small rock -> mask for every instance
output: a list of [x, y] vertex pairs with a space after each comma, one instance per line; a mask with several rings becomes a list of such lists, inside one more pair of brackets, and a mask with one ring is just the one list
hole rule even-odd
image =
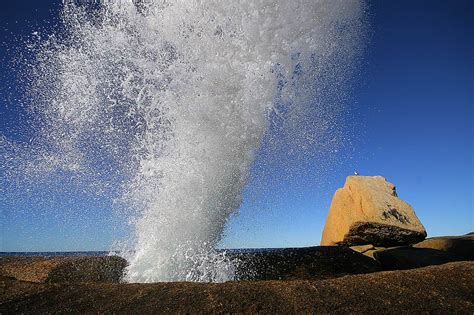
[[348, 176], [344, 187], [337, 190], [333, 198], [325, 225], [320, 245], [340, 245], [351, 246], [367, 244], [385, 247], [417, 243], [426, 237], [426, 232], [411, 206], [397, 196], [395, 186], [380, 176]]
[[374, 254], [375, 252], [387, 249], [384, 247], [376, 247], [370, 244], [366, 245], [362, 245], [354, 246], [349, 247], [353, 250], [373, 259], [375, 259]]
[[375, 260], [374, 253], [381, 249], [377, 249], [375, 248], [370, 250], [369, 250], [363, 253], [363, 255], [364, 255], [371, 258]]
[[351, 246], [350, 248], [355, 251], [360, 253], [364, 253], [370, 250], [374, 250], [376, 248], [371, 244], [367, 244], [369, 245], [363, 245]]

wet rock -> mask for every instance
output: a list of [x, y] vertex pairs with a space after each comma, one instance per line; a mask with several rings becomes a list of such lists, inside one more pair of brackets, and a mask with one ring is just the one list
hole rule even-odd
[[386, 247], [416, 243], [426, 238], [426, 231], [410, 205], [398, 197], [394, 185], [388, 182], [382, 176], [348, 176], [344, 187], [337, 190], [333, 198], [326, 221], [320, 245], [342, 245], [349, 246], [369, 244], [376, 246]]
[[236, 271], [237, 279], [242, 280], [286, 280], [321, 279], [332, 278], [350, 274], [358, 274], [374, 272], [380, 270], [379, 265], [373, 260], [346, 247], [338, 246], [316, 246], [318, 247], [294, 248], [288, 248], [256, 251], [231, 255], [231, 259], [236, 260]]
[[44, 283], [67, 282], [119, 282], [122, 278], [124, 269], [127, 264], [126, 260], [117, 256], [95, 257], [78, 256], [70, 257], [16, 257], [10, 256], [8, 257], [0, 257], [0, 276], [11, 277], [19, 280]]

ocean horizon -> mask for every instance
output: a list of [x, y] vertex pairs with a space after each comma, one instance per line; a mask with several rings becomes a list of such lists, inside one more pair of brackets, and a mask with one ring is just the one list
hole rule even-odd
[[[121, 251], [38, 251], [40, 252], [32, 251], [20, 251], [18, 252], [0, 252], [0, 257], [11, 256], [34, 256], [43, 257], [66, 256], [100, 256], [119, 255]], [[224, 251], [231, 253], [241, 253], [264, 252], [269, 252], [274, 250], [289, 249], [294, 248], [293, 247], [289, 248], [251, 248], [217, 249], [218, 253]]]

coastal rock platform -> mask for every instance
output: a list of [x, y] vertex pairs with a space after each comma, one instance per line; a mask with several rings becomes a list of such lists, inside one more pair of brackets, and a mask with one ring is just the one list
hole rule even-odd
[[66, 312], [95, 313], [239, 313], [291, 314], [302, 313], [356, 313], [401, 314], [405, 313], [466, 314], [474, 314], [474, 262], [455, 262], [442, 265], [409, 270], [377, 272], [368, 274], [352, 275], [327, 280], [247, 281], [220, 283], [164, 283], [142, 284], [86, 283], [37, 283], [17, 280], [6, 277], [0, 277], [0, 314], [19, 313], [62, 313]]
[[66, 282], [119, 282], [123, 275], [123, 271], [127, 264], [126, 260], [120, 257], [114, 256], [53, 256], [49, 257], [35, 256], [27, 256], [23, 257], [13, 256], [4, 256], [0, 258], [0, 276], [13, 278], [19, 280], [31, 282], [45, 283]]
[[[241, 280], [308, 280], [333, 278], [351, 274], [358, 274], [375, 272], [381, 270], [379, 263], [368, 257], [343, 246], [316, 246], [312, 247], [268, 249], [229, 253], [226, 255], [235, 263], [236, 279]], [[119, 256], [89, 256], [23, 257], [7, 256], [0, 258], [0, 275], [24, 281], [45, 283], [66, 282], [105, 282], [118, 283], [123, 277], [127, 261]]]
[[260, 250], [227, 255], [235, 262], [236, 272], [237, 280], [309, 280], [335, 278], [346, 275], [370, 273], [382, 270], [379, 263], [372, 259], [347, 247], [341, 246], [312, 246], [314, 247], [291, 248], [284, 248]]

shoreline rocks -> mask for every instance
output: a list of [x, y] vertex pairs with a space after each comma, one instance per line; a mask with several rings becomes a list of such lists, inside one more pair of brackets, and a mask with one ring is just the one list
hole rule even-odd
[[437, 265], [457, 261], [470, 261], [474, 260], [474, 235], [468, 234], [461, 236], [443, 236], [430, 238], [416, 244], [405, 246], [390, 247], [386, 248], [382, 247], [376, 247], [370, 244], [365, 245], [351, 246], [351, 249], [377, 261], [383, 270], [395, 270], [410, 269], [433, 265]]
[[155, 313], [373, 313], [474, 313], [474, 262], [468, 261], [474, 259], [474, 235], [436, 237], [425, 240], [426, 232], [411, 206], [397, 197], [395, 186], [381, 177], [349, 176], [344, 187], [336, 191], [326, 222], [321, 243], [329, 246], [271, 249], [227, 253], [229, 259], [235, 263], [237, 281], [222, 283], [196, 283], [182, 282], [141, 284], [119, 283], [128, 262], [118, 256], [94, 257], [0, 257], [0, 314], [29, 312], [48, 313], [68, 312], [91, 313], [114, 312]]
[[[228, 253], [228, 258], [235, 264], [236, 281], [245, 280], [257, 281], [262, 280], [309, 280], [333, 278], [353, 274], [371, 273], [381, 270], [380, 266], [373, 260], [348, 248], [339, 246], [317, 246], [302, 248], [286, 248], [237, 253]], [[127, 262], [122, 258], [116, 256], [96, 257], [18, 257], [9, 256], [0, 258], [0, 276], [10, 277], [18, 280], [41, 283], [76, 282], [90, 282], [117, 283], [121, 281]]]
[[215, 314], [229, 313], [250, 314], [258, 313], [269, 314], [312, 314], [316, 313], [359, 314], [470, 314], [474, 313], [474, 262], [459, 262], [404, 271], [388, 271], [357, 275], [350, 275], [333, 279], [304, 281], [246, 281], [219, 283], [189, 283], [185, 282], [142, 284], [86, 283], [58, 283], [50, 284], [19, 281], [0, 277], [0, 314], [37, 313], [140, 313], [192, 314], [196, 313]]
[[349, 176], [346, 180], [344, 187], [337, 190], [333, 198], [328, 214], [321, 240], [321, 245], [331, 245], [348, 246], [353, 250], [370, 258], [377, 262], [383, 270], [396, 270], [411, 269], [457, 261], [474, 260], [474, 235], [436, 237], [425, 240], [426, 232], [411, 206], [399, 198], [394, 185], [381, 176]]
[[16, 256], [4, 256], [0, 258], [0, 276], [9, 277], [24, 281], [43, 283], [74, 282], [94, 282], [119, 283], [123, 275], [123, 271], [127, 264], [126, 260], [120, 257], [114, 256], [70, 256], [40, 257], [26, 256], [28, 257]]
[[470, 233], [465, 235], [459, 236], [445, 236], [429, 238], [421, 242], [412, 246], [417, 248], [432, 249], [450, 253], [458, 256], [467, 260], [474, 260], [474, 233]]
[[376, 272], [381, 270], [379, 264], [373, 260], [346, 247], [338, 246], [317, 246], [313, 247], [272, 249], [246, 253], [230, 254], [229, 258], [236, 263], [236, 276], [238, 280], [308, 280], [334, 278], [351, 274], [359, 274]]
[[387, 248], [388, 249], [375, 250], [372, 254], [375, 260], [379, 262], [383, 270], [395, 270], [414, 269], [428, 266], [445, 264], [446, 263], [465, 260], [464, 258], [447, 252], [433, 249], [423, 248], [418, 248], [410, 246], [399, 246], [401, 247]]
[[344, 187], [337, 190], [333, 198], [324, 227], [321, 241], [321, 245], [339, 245], [350, 246], [370, 244], [383, 247], [412, 244], [423, 240], [426, 236], [426, 231], [410, 205], [399, 198], [394, 185], [381, 176], [348, 176], [345, 183]]

